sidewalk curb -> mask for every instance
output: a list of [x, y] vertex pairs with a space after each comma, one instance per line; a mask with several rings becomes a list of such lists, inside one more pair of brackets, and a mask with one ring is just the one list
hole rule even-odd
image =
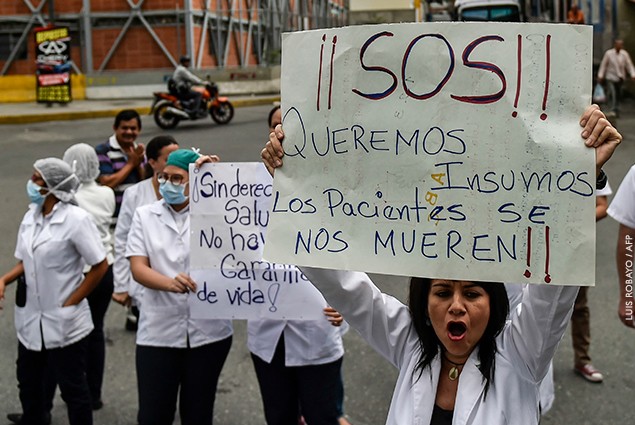
[[[112, 108], [99, 110], [76, 111], [56, 112], [45, 112], [33, 114], [0, 115], [0, 125], [5, 124], [21, 124], [53, 121], [76, 120], [96, 118], [113, 117], [125, 107]], [[230, 100], [235, 108], [272, 104], [281, 100], [279, 95], [268, 96]], [[129, 109], [134, 109], [141, 115], [148, 115], [150, 112], [150, 106], [132, 107]], [[147, 104], [151, 104], [151, 99], [149, 99]]]

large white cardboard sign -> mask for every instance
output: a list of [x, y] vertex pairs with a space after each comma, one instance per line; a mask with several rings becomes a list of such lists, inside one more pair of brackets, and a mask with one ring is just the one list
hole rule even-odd
[[417, 23], [353, 27], [285, 34], [283, 38], [282, 99], [285, 156], [283, 167], [277, 170], [274, 182], [272, 214], [264, 257], [276, 262], [383, 273], [457, 279], [577, 285], [593, 285], [595, 274], [595, 175], [593, 150], [584, 147], [578, 118], [590, 102], [591, 88], [592, 27], [557, 24]]
[[191, 236], [190, 275], [198, 285], [197, 292], [189, 297], [192, 316], [200, 318], [251, 319], [294, 319], [307, 320], [324, 319], [321, 309], [327, 305], [322, 296], [295, 266], [271, 263], [261, 260], [272, 197], [272, 180], [262, 163], [217, 163], [203, 165], [200, 169], [190, 168], [190, 226]]

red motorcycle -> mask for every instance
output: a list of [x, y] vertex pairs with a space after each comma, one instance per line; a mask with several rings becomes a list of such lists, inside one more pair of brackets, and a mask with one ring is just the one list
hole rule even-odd
[[180, 121], [185, 120], [195, 120], [203, 118], [209, 114], [216, 124], [226, 124], [230, 122], [234, 114], [234, 110], [233, 106], [226, 97], [219, 96], [218, 86], [212, 82], [208, 83], [204, 86], [195, 86], [191, 89], [202, 93], [202, 98], [198, 110], [192, 112], [188, 107], [188, 103], [195, 101], [191, 99], [186, 101], [180, 99], [174, 82], [171, 78], [168, 82], [168, 92], [153, 92], [154, 100], [149, 114], [153, 114], [156, 124], [163, 129], [171, 129], [177, 126]]

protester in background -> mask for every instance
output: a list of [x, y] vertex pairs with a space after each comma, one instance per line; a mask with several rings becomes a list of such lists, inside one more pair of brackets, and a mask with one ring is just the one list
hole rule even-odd
[[[495, 283], [412, 277], [408, 306], [382, 293], [364, 273], [301, 267], [303, 272], [325, 297], [374, 348], [400, 370], [387, 421], [390, 425], [451, 423], [455, 420], [467, 424], [503, 423], [513, 419], [515, 424], [538, 424], [540, 417], [537, 387], [544, 377], [568, 323], [578, 288], [552, 285], [529, 285], [523, 295], [521, 306], [511, 313], [511, 320], [507, 321], [508, 303], [505, 286]], [[610, 157], [622, 138], [595, 104], [584, 112], [580, 122], [586, 146], [595, 148], [597, 184], [602, 181], [601, 167]], [[282, 165], [284, 133], [279, 125], [270, 135], [269, 140], [261, 155], [270, 172]]]
[[[100, 172], [98, 179], [99, 183], [112, 188], [115, 192], [116, 207], [111, 224], [111, 233], [113, 232], [120, 212], [124, 191], [145, 178], [144, 161], [144, 146], [136, 142], [137, 138], [141, 131], [141, 120], [139, 114], [134, 110], [129, 109], [120, 111], [115, 118], [114, 127], [115, 132], [106, 143], [98, 145], [95, 149], [98, 155]], [[138, 312], [129, 307], [126, 318], [126, 328], [134, 329], [138, 319]], [[115, 255], [117, 255], [117, 249], [115, 245]]]
[[137, 138], [141, 131], [141, 120], [139, 114], [134, 110], [123, 110], [116, 115], [113, 128], [115, 132], [108, 141], [95, 147], [100, 164], [100, 174], [98, 179], [99, 183], [115, 190], [116, 210], [114, 214], [113, 227], [116, 223], [116, 219], [119, 213], [124, 191], [129, 187], [145, 178], [144, 163], [144, 146], [136, 142]]
[[180, 149], [170, 153], [165, 167], [158, 177], [159, 189], [163, 199], [138, 208], [135, 212], [128, 239], [126, 255], [130, 260], [133, 279], [145, 287], [142, 296], [139, 326], [137, 333], [136, 363], [139, 401], [138, 424], [143, 425], [172, 425], [178, 397], [180, 418], [183, 425], [212, 424], [215, 395], [219, 376], [231, 346], [233, 330], [230, 320], [192, 319], [187, 294], [196, 291], [196, 283], [189, 277], [190, 229], [188, 186], [188, 165], [213, 161], [209, 156], [202, 157], [193, 151]]
[[138, 305], [141, 287], [133, 280], [130, 271], [130, 264], [125, 255], [126, 246], [129, 232], [135, 210], [141, 206], [150, 204], [161, 199], [157, 175], [162, 172], [169, 154], [178, 149], [178, 144], [172, 136], [166, 135], [154, 137], [148, 144], [146, 150], [147, 163], [151, 170], [151, 178], [142, 181], [128, 188], [124, 193], [120, 210], [114, 234], [115, 244], [114, 277], [114, 287], [113, 300], [129, 309], [129, 313], [126, 319], [126, 329], [133, 331], [137, 329]]
[[573, 4], [567, 14], [567, 23], [572, 24], [585, 24], [585, 17], [583, 12], [579, 7], [577, 4]]
[[608, 209], [608, 214], [620, 224], [617, 243], [616, 262], [618, 273], [620, 289], [620, 296], [618, 310], [619, 319], [628, 327], [635, 328], [635, 298], [633, 290], [633, 255], [635, 239], [635, 164], [631, 168], [620, 185]]
[[[63, 160], [73, 167], [81, 185], [76, 194], [76, 199], [79, 207], [89, 212], [99, 231], [99, 236], [105, 249], [108, 269], [98, 285], [87, 297], [90, 308], [94, 329], [88, 336], [87, 361], [86, 367], [88, 384], [90, 389], [92, 407], [94, 411], [100, 409], [103, 405], [101, 396], [105, 362], [105, 345], [104, 320], [113, 291], [113, 270], [112, 266], [114, 259], [112, 238], [109, 230], [112, 217], [115, 210], [115, 197], [114, 192], [110, 187], [98, 185], [96, 180], [99, 175], [99, 161], [94, 148], [87, 144], [81, 143], [72, 146], [64, 152]], [[84, 270], [85, 274], [91, 269], [88, 265]]]
[[[93, 423], [90, 392], [86, 377], [86, 360], [87, 338], [93, 327], [89, 305], [85, 299], [99, 283], [108, 268], [105, 252], [96, 226], [88, 213], [75, 205], [74, 194], [79, 185], [79, 181], [69, 165], [57, 158], [48, 158], [35, 161], [33, 175], [27, 183], [27, 191], [31, 204], [20, 225], [15, 255], [19, 262], [12, 270], [0, 278], [0, 300], [4, 298], [5, 285], [24, 273], [26, 280], [18, 286], [16, 293], [15, 324], [19, 341], [17, 367], [20, 399], [23, 411], [22, 424], [41, 424], [47, 421], [44, 381], [47, 368], [52, 368], [68, 411], [68, 420], [71, 425], [89, 425]], [[84, 265], [92, 266], [89, 272], [83, 275]]]
[[606, 80], [608, 84], [606, 85], [611, 113], [615, 116], [619, 116], [619, 106], [621, 95], [621, 91], [624, 80], [629, 76], [631, 79], [635, 79], [635, 67], [628, 52], [623, 47], [623, 41], [616, 38], [613, 48], [606, 51], [601, 62], [598, 72], [598, 82], [602, 83]]
[[[571, 320], [571, 332], [574, 355], [574, 371], [581, 376], [590, 382], [599, 383], [603, 382], [603, 376], [601, 372], [592, 365], [589, 350], [591, 337], [590, 328], [590, 311], [588, 305], [588, 297], [589, 287], [581, 287], [575, 301], [574, 308]], [[607, 197], [612, 194], [611, 188], [608, 184], [604, 188], [596, 191], [596, 221], [599, 221], [607, 215], [608, 202]]]
[[[301, 321], [297, 320], [248, 320], [248, 345], [260, 387], [266, 421], [268, 425], [287, 425], [297, 423], [300, 416], [310, 425], [324, 425], [349, 424], [338, 407], [343, 403], [343, 387], [341, 381], [341, 368], [344, 351], [340, 331], [336, 328], [342, 324], [342, 316], [332, 308], [326, 307], [324, 312], [328, 320]], [[270, 130], [281, 122], [280, 107], [274, 107], [268, 117]]]

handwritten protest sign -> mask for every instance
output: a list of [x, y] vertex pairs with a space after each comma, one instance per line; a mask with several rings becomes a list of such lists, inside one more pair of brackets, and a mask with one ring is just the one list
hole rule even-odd
[[323, 319], [322, 308], [326, 306], [324, 299], [308, 280], [295, 266], [269, 263], [261, 260], [272, 195], [272, 178], [261, 163], [219, 163], [204, 165], [200, 169], [190, 168], [190, 222], [191, 236], [190, 275], [198, 285], [198, 291], [189, 298], [192, 316], [200, 318], [257, 319], [263, 318], [280, 319]]
[[271, 220], [265, 259], [302, 265], [443, 278], [576, 285], [593, 285], [595, 276], [594, 151], [583, 146], [579, 116], [590, 102], [591, 86], [592, 27], [583, 26], [528, 24], [439, 23], [363, 26], [285, 34], [283, 40], [282, 90], [285, 158], [283, 167], [276, 172]]

